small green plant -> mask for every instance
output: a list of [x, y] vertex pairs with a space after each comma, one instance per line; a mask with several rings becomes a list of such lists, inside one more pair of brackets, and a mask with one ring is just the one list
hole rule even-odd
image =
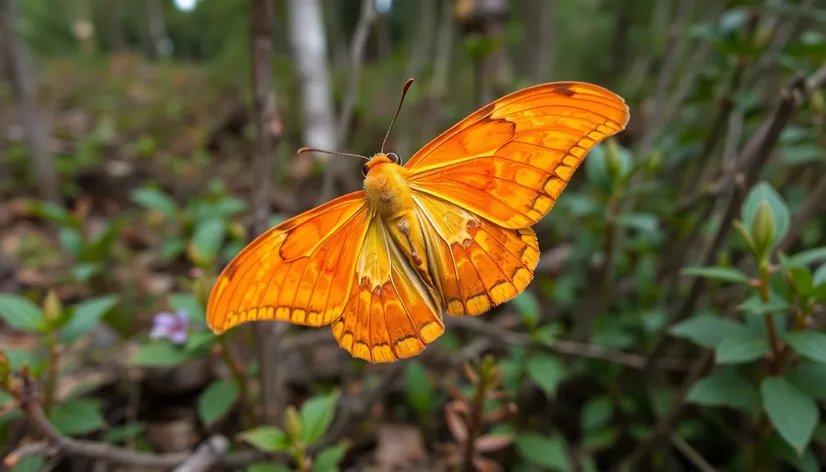
[[[809, 446], [820, 418], [817, 401], [826, 398], [826, 334], [814, 327], [811, 317], [816, 307], [826, 302], [826, 263], [813, 271], [813, 265], [826, 260], [826, 248], [818, 248], [787, 256], [777, 252], [777, 247], [787, 233], [791, 215], [781, 196], [767, 183], [761, 182], [752, 189], [742, 205], [741, 220], [734, 223], [742, 242], [757, 268], [753, 276], [732, 267], [699, 267], [684, 269], [683, 274], [747, 287], [750, 292], [738, 307], [739, 317], [725, 318], [712, 313], [693, 317], [674, 326], [670, 332], [675, 336], [685, 338], [700, 346], [714, 350], [718, 369], [693, 385], [688, 394], [688, 401], [711, 407], [728, 407], [742, 411], [754, 423], [760, 435], [749, 456], [750, 471], [759, 464], [779, 459], [805, 471], [816, 469], [817, 460]], [[778, 452], [770, 456], [767, 451]]]
[[[61, 353], [93, 329], [107, 312], [113, 309], [118, 302], [118, 298], [113, 296], [91, 299], [65, 308], [54, 291], [49, 291], [39, 306], [28, 299], [17, 295], [5, 294], [0, 295], [0, 319], [15, 330], [37, 336], [39, 348], [34, 351], [5, 348], [3, 352], [4, 366], [0, 371], [0, 380], [6, 393], [0, 392], [0, 405], [4, 400], [9, 401], [9, 372], [25, 369], [35, 379], [42, 382], [42, 409], [57, 430], [68, 436], [78, 436], [102, 429], [106, 423], [102, 414], [100, 401], [83, 398], [83, 394], [98, 385], [88, 382], [79, 384], [61, 398], [57, 398], [57, 391], [62, 375], [67, 373], [61, 365]], [[0, 407], [0, 426], [20, 416], [20, 412], [15, 409], [4, 410]]]
[[298, 410], [291, 404], [286, 411], [286, 423], [284, 429], [264, 426], [246, 431], [239, 435], [239, 439], [264, 452], [277, 453], [286, 453], [296, 465], [294, 469], [289, 469], [280, 464], [257, 464], [250, 467], [247, 471], [279, 470], [296, 470], [304, 472], [337, 472], [349, 445], [345, 442], [323, 448], [315, 454], [310, 454], [311, 448], [319, 442], [330, 428], [334, 418], [339, 395], [337, 390], [327, 394], [319, 395], [306, 400]]

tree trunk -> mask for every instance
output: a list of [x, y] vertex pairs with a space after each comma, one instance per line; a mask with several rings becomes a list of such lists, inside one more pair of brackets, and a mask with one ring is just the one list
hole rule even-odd
[[163, 10], [160, 0], [145, 0], [148, 32], [151, 45], [151, 55], [154, 59], [168, 56], [172, 53], [171, 44], [168, 38]]
[[[277, 113], [271, 74], [271, 66], [273, 45], [272, 40], [272, 25], [273, 9], [272, 0], [252, 0], [251, 9], [253, 110], [257, 139], [254, 178], [252, 189], [253, 212], [252, 237], [256, 237], [268, 229], [268, 224], [275, 155], [274, 149], [281, 130], [280, 123]], [[257, 355], [260, 365], [260, 379], [262, 391], [262, 402], [264, 424], [280, 425], [281, 421], [281, 413], [286, 402], [286, 393], [282, 374], [277, 363], [280, 340], [287, 327], [286, 323], [269, 323], [253, 329], [257, 347]]]
[[528, 0], [524, 6], [525, 22], [526, 29], [523, 62], [523, 74], [534, 83], [540, 83], [548, 81], [548, 76], [553, 67], [555, 58], [555, 20], [556, 0]]
[[55, 203], [59, 202], [59, 181], [48, 146], [49, 132], [47, 125], [42, 119], [37, 110], [35, 82], [30, 66], [28, 54], [24, 44], [17, 35], [14, 22], [17, 17], [17, 10], [14, 0], [0, 0], [0, 46], [4, 68], [9, 79], [13, 90], [28, 147], [31, 154], [33, 169], [39, 185], [41, 197], [45, 200]]
[[[335, 125], [335, 118], [327, 59], [327, 46], [320, 0], [288, 0], [289, 30], [294, 59], [299, 77], [302, 113], [304, 146], [334, 151], [338, 140]], [[300, 178], [309, 174], [312, 162], [309, 153], [297, 156], [293, 163], [293, 176]], [[329, 156], [319, 154], [314, 157], [325, 162]]]

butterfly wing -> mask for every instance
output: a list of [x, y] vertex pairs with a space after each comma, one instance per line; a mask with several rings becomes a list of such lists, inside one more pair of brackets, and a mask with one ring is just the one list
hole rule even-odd
[[621, 97], [599, 86], [575, 82], [557, 82], [530, 87], [508, 95], [477, 111], [423, 147], [404, 167], [411, 169], [410, 184], [414, 190], [451, 202], [504, 228], [523, 228], [533, 225], [548, 213], [588, 151], [605, 138], [624, 129], [629, 119], [629, 109]]
[[332, 322], [341, 315], [348, 300], [357, 258], [367, 232], [370, 215], [364, 203], [363, 191], [358, 191], [338, 198], [314, 209], [287, 220], [262, 234], [240, 252], [223, 270], [212, 289], [207, 305], [207, 323], [214, 332], [221, 333], [241, 323], [256, 320], [282, 320], [309, 326], [322, 326]]
[[355, 282], [350, 286], [349, 299], [342, 315], [332, 325], [333, 333], [340, 346], [356, 357], [373, 362], [390, 362], [418, 354], [430, 343], [443, 333], [442, 309], [437, 296], [422, 280], [409, 264], [402, 252], [394, 242], [380, 218], [376, 215], [370, 223], [355, 266]]
[[531, 228], [510, 229], [499, 226], [449, 201], [423, 193], [417, 193], [413, 198], [417, 205], [417, 215], [422, 226], [432, 277], [448, 313], [453, 316], [477, 315], [511, 299], [523, 291], [532, 280], [534, 271], [539, 259], [539, 253], [536, 235]]

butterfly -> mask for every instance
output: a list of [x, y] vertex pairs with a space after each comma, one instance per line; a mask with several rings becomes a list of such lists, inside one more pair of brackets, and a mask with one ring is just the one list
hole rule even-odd
[[[382, 151], [365, 160], [363, 188], [286, 220], [262, 234], [239, 252], [220, 273], [207, 301], [207, 322], [216, 335], [248, 321], [279, 320], [314, 327], [330, 325], [337, 343], [354, 357], [376, 363], [391, 362], [419, 354], [445, 331], [443, 312], [451, 316], [479, 315], [517, 296], [531, 283], [539, 258], [538, 240], [531, 227], [549, 212], [587, 153], [602, 140], [625, 129], [630, 115], [624, 99], [603, 87], [581, 82], [555, 82], [528, 87], [505, 96], [476, 111], [421, 148], [404, 165], [396, 153]], [[413, 78], [408, 80], [389, 130], [388, 136]]]

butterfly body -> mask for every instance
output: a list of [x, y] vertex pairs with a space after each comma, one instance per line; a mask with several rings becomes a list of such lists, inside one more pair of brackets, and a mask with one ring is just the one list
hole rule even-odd
[[548, 213], [588, 151], [600, 141], [624, 129], [630, 115], [623, 99], [602, 87], [578, 82], [557, 82], [527, 88], [501, 98], [464, 119], [417, 152], [403, 166], [395, 153], [377, 153], [363, 166], [364, 188], [290, 219], [267, 231], [241, 251], [224, 269], [213, 288], [207, 307], [207, 323], [217, 333], [252, 320], [280, 320], [310, 326], [330, 325], [338, 343], [355, 357], [374, 362], [389, 362], [416, 355], [444, 332], [443, 312], [451, 316], [478, 315], [517, 296], [532, 281], [540, 250], [532, 226]]

